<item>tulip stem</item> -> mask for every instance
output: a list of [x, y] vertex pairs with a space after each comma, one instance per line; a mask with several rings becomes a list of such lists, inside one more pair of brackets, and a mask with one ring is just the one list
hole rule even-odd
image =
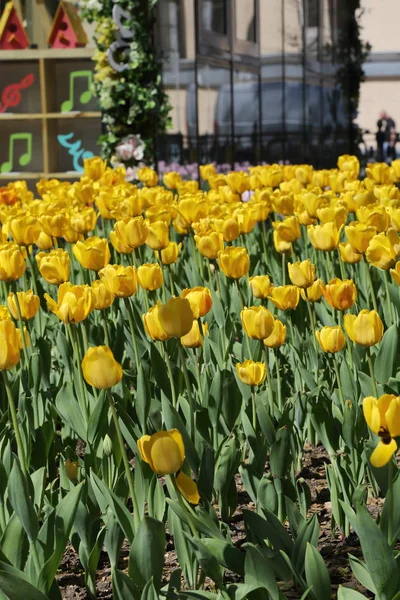
[[387, 493], [385, 499], [385, 504], [388, 503], [387, 510], [388, 517], [387, 528], [387, 539], [389, 546], [392, 546], [393, 541], [393, 459], [391, 456], [388, 466], [388, 488]]
[[6, 372], [6, 370], [2, 370], [3, 378], [8, 400], [11, 416], [12, 424], [14, 431], [17, 447], [18, 455], [23, 473], [26, 474], [27, 472], [27, 467], [24, 450], [21, 437], [20, 432], [16, 409], [13, 396], [11, 387]]
[[133, 347], [134, 351], [136, 367], [136, 372], [139, 373], [139, 364], [140, 366], [139, 357], [137, 343], [135, 333], [134, 320], [132, 308], [129, 298], [124, 298], [126, 309], [127, 309], [128, 319], [132, 340]]
[[368, 281], [370, 290], [370, 294], [374, 310], [378, 313], [377, 303], [372, 280], [369, 266], [364, 256], [363, 259], [365, 266]]
[[110, 338], [108, 325], [106, 317], [102, 314], [101, 319], [102, 327], [104, 332], [106, 344], [109, 348], [110, 346]]
[[315, 320], [313, 311], [313, 307], [310, 302], [308, 298], [306, 298], [306, 302], [309, 315], [310, 323], [311, 334], [313, 339], [314, 348], [317, 355], [318, 357], [317, 341], [315, 333], [316, 326], [315, 324]]
[[175, 385], [173, 377], [172, 368], [167, 349], [165, 347], [161, 341], [161, 345], [163, 352], [164, 359], [166, 363], [169, 378], [171, 391], [172, 401], [173, 408], [176, 408], [176, 394]]
[[370, 374], [372, 384], [373, 392], [375, 398], [378, 398], [378, 394], [376, 381], [374, 373], [374, 366], [371, 354], [370, 348], [368, 347], [367, 346], [366, 352], [367, 358]]
[[269, 394], [270, 412], [272, 418], [274, 414], [274, 401], [272, 384], [270, 372], [269, 367], [269, 358], [267, 346], [264, 345], [263, 340], [261, 343], [265, 354], [266, 366], [266, 374]]
[[275, 363], [277, 379], [278, 397], [278, 407], [280, 412], [282, 413], [283, 411], [282, 391], [281, 386], [280, 366], [279, 355], [279, 350], [276, 348], [274, 352], [275, 358]]
[[340, 400], [342, 404], [342, 408], [344, 409], [345, 403], [342, 386], [340, 376], [338, 365], [338, 360], [336, 354], [334, 354], [334, 367], [339, 393]]
[[286, 255], [284, 251], [282, 254], [282, 285], [285, 286], [286, 284]]
[[77, 366], [78, 379], [80, 388], [81, 397], [81, 401], [79, 404], [83, 405], [86, 424], [88, 424], [89, 420], [89, 409], [87, 401], [86, 389], [83, 377], [81, 365], [81, 359], [78, 341], [77, 336], [77, 332], [75, 329], [73, 324], [68, 324], [67, 327], [70, 333], [71, 342], [72, 342], [74, 358], [75, 358]]
[[107, 389], [107, 394], [110, 408], [113, 420], [117, 435], [118, 443], [119, 443], [126, 476], [128, 484], [129, 492], [133, 506], [134, 527], [136, 531], [139, 524], [139, 513], [137, 500], [132, 475], [130, 465], [128, 459], [125, 445], [119, 423], [119, 421], [115, 406], [113, 397], [110, 389]]
[[175, 295], [175, 287], [173, 279], [173, 275], [171, 267], [171, 265], [167, 265], [167, 269], [169, 278], [170, 291], [172, 297], [173, 296]]
[[390, 318], [390, 319], [392, 325], [395, 321], [395, 316], [394, 316], [392, 303], [390, 297], [389, 287], [388, 282], [388, 272], [384, 272], [383, 274], [385, 289], [386, 299], [388, 307], [388, 310]]
[[182, 345], [180, 341], [178, 341], [178, 348], [181, 364], [182, 369], [185, 381], [185, 385], [187, 390], [188, 397], [190, 409], [190, 435], [193, 443], [195, 439], [195, 407], [191, 390], [189, 375], [187, 370], [185, 357], [183, 351]]
[[252, 424], [254, 431], [255, 432], [256, 432], [257, 422], [256, 401], [255, 394], [255, 387], [253, 384], [251, 387], [251, 393], [252, 413]]
[[341, 276], [342, 280], [344, 280], [346, 279], [346, 275], [344, 266], [339, 249], [337, 249], [338, 259], [340, 267]]
[[221, 285], [220, 279], [220, 275], [219, 268], [217, 262], [215, 262], [214, 267], [215, 267], [214, 271], [217, 285], [217, 294], [219, 299], [222, 300]]
[[[199, 348], [199, 353], [198, 355], [195, 348], [194, 351], [194, 358], [198, 388], [201, 406], [203, 406], [204, 399], [201, 381], [201, 373], [200, 369], [201, 359], [201, 348]], [[200, 318], [199, 320], [200, 322], [200, 332], [202, 331]]]

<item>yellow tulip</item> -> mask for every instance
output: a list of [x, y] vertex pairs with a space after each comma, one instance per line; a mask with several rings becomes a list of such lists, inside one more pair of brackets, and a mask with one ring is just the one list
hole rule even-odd
[[98, 273], [100, 277], [112, 294], [119, 298], [124, 298], [129, 297], [135, 294], [137, 290], [137, 271], [135, 267], [131, 266], [124, 267], [123, 265], [108, 265]]
[[211, 164], [208, 164], [200, 166], [200, 174], [201, 178], [205, 181], [207, 181], [212, 177], [216, 175], [215, 165]]
[[198, 287], [184, 289], [181, 293], [181, 297], [185, 298], [189, 301], [193, 316], [194, 320], [204, 316], [211, 310], [213, 303], [211, 293], [209, 289], [205, 287], [196, 286]]
[[137, 270], [137, 274], [139, 283], [143, 289], [151, 291], [155, 290], [159, 288], [163, 285], [164, 279], [162, 269], [158, 263], [146, 263], [139, 266]]
[[138, 178], [145, 186], [150, 187], [156, 186], [158, 183], [158, 176], [156, 172], [152, 169], [148, 167], [138, 168], [137, 175]]
[[324, 287], [324, 283], [321, 279], [317, 279], [311, 286], [305, 289], [301, 289], [301, 295], [304, 300], [308, 300], [310, 302], [316, 302], [320, 300], [323, 294]]
[[112, 231], [111, 231], [109, 235], [109, 239], [112, 245], [117, 252], [121, 254], [131, 254], [134, 250], [134, 248], [126, 244], [119, 234], [116, 230]]
[[175, 337], [180, 338], [190, 332], [193, 322], [193, 314], [188, 300], [180, 297], [171, 297], [166, 304], [158, 303], [158, 315], [161, 326], [170, 337]]
[[61, 249], [55, 249], [47, 253], [41, 252], [36, 255], [36, 260], [39, 271], [41, 275], [48, 283], [58, 285], [67, 281], [68, 281], [70, 274], [70, 258], [68, 252]]
[[218, 254], [218, 262], [220, 268], [227, 277], [237, 279], [241, 278], [248, 273], [250, 265], [250, 259], [246, 248], [237, 246], [229, 246], [222, 250]]
[[98, 271], [106, 266], [110, 260], [110, 252], [107, 239], [95, 236], [87, 238], [84, 242], [78, 241], [72, 248], [74, 255], [82, 266], [87, 269]]
[[239, 228], [239, 224], [237, 218], [231, 217], [223, 221], [222, 229], [221, 233], [223, 234], [223, 238], [225, 242], [230, 242], [237, 239], [240, 233]]
[[94, 295], [94, 309], [99, 310], [103, 310], [111, 306], [114, 300], [114, 295], [108, 288], [102, 280], [94, 280], [91, 285]]
[[354, 252], [360, 254], [364, 254], [366, 251], [370, 241], [376, 234], [376, 228], [371, 226], [367, 225], [354, 221], [345, 227], [345, 233], [350, 244]]
[[185, 458], [185, 451], [181, 433], [176, 429], [172, 429], [168, 431], [161, 431], [151, 435], [145, 435], [138, 439], [137, 444], [142, 460], [149, 464], [151, 468], [156, 474], [164, 476], [165, 475], [176, 473], [182, 468]]
[[315, 265], [313, 265], [309, 259], [307, 259], [301, 262], [292, 263], [288, 263], [288, 269], [289, 277], [292, 283], [298, 287], [303, 288], [307, 288], [311, 286], [314, 282], [315, 278]]
[[88, 349], [82, 361], [82, 371], [86, 382], [90, 385], [98, 389], [108, 389], [114, 386], [120, 382], [122, 378], [122, 367], [115, 359], [113, 354], [110, 348], [106, 346], [96, 346]]
[[240, 314], [242, 322], [246, 335], [252, 339], [262, 340], [269, 337], [273, 330], [274, 326], [274, 319], [269, 310], [262, 306], [253, 306], [242, 310]]
[[150, 338], [156, 341], [164, 341], [170, 338], [170, 337], [164, 330], [161, 325], [158, 312], [160, 306], [156, 305], [147, 310], [149, 311], [143, 315], [144, 324], [146, 331]]
[[161, 262], [166, 265], [172, 264], [176, 262], [182, 247], [182, 243], [178, 244], [171, 241], [166, 248], [162, 249], [159, 254], [160, 254]]
[[219, 252], [223, 250], [224, 246], [223, 234], [214, 231], [210, 231], [205, 235], [195, 235], [194, 238], [197, 248], [201, 254], [207, 258], [212, 259], [217, 259]]
[[98, 181], [102, 177], [106, 170], [107, 166], [107, 161], [103, 160], [99, 157], [94, 157], [92, 158], [88, 158], [84, 159], [84, 174], [90, 179], [94, 181]]
[[395, 283], [400, 286], [400, 261], [396, 262], [394, 269], [390, 269], [390, 273], [392, 278], [394, 282]]
[[181, 175], [176, 172], [170, 171], [172, 172], [165, 173], [163, 177], [163, 182], [166, 187], [170, 189], [177, 189], [179, 184], [183, 181], [182, 180]]
[[273, 234], [273, 238], [274, 246], [276, 251], [282, 254], [288, 254], [292, 252], [292, 243], [285, 240], [281, 238], [280, 234], [278, 231], [274, 231]]
[[81, 210], [72, 212], [70, 214], [70, 225], [72, 229], [81, 234], [86, 234], [94, 230], [96, 225], [97, 218], [97, 214], [93, 208], [93, 207], [87, 206]]
[[28, 214], [12, 219], [10, 222], [10, 232], [14, 241], [20, 246], [27, 246], [35, 244], [41, 232], [41, 227], [37, 218]]
[[297, 216], [291, 216], [281, 221], [277, 221], [273, 222], [273, 227], [275, 231], [279, 234], [280, 239], [286, 242], [292, 242], [300, 238], [301, 233], [300, 228], [299, 220]]
[[356, 264], [362, 260], [362, 254], [356, 253], [353, 249], [350, 243], [340, 243], [339, 248], [341, 259], [345, 262], [349, 264]]
[[321, 223], [335, 222], [337, 228], [339, 228], [346, 223], [347, 219], [348, 212], [344, 206], [326, 206], [328, 207], [319, 208], [317, 211], [317, 216]]
[[335, 309], [343, 311], [352, 307], [357, 299], [357, 288], [352, 280], [342, 280], [338, 278], [330, 280], [323, 290], [323, 295], [330, 306]]
[[76, 461], [72, 461], [71, 459], [67, 459], [64, 464], [65, 469], [67, 477], [73, 483], [77, 481], [78, 475], [78, 462]]
[[202, 194], [197, 194], [195, 195], [189, 195], [185, 196], [179, 201], [178, 206], [178, 211], [183, 217], [186, 222], [190, 224], [204, 218], [208, 215], [209, 207]]
[[366, 174], [367, 178], [371, 179], [375, 184], [385, 184], [390, 183], [390, 168], [388, 164], [384, 163], [368, 163], [366, 170]]
[[348, 155], [346, 154], [339, 157], [337, 163], [339, 170], [345, 173], [348, 179], [357, 179], [359, 172], [360, 168], [360, 164], [358, 158], [353, 155]]
[[95, 298], [93, 290], [88, 285], [73, 285], [70, 281], [60, 285], [58, 289], [58, 299], [56, 303], [48, 294], [44, 294], [49, 310], [58, 316], [60, 320], [66, 323], [77, 323], [83, 321], [95, 307]]
[[297, 286], [289, 285], [273, 287], [270, 292], [268, 299], [278, 308], [282, 310], [288, 310], [296, 308], [298, 304], [300, 297], [300, 291]]
[[345, 342], [345, 336], [343, 331], [340, 326], [336, 326], [332, 327], [325, 326], [319, 331], [315, 332], [316, 337], [321, 348], [325, 352], [334, 353], [338, 352], [344, 348]]
[[[32, 290], [25, 292], [17, 292], [17, 296], [20, 309], [21, 315], [22, 320], [28, 320], [34, 317], [38, 311], [40, 307], [40, 300], [39, 296], [35, 295]], [[8, 299], [8, 306], [11, 313], [14, 319], [18, 320], [18, 312], [17, 305], [14, 292], [10, 292]]]
[[144, 244], [146, 241], [148, 234], [148, 225], [141, 215], [133, 218], [126, 218], [115, 223], [114, 227], [115, 233], [119, 240], [121, 240], [125, 246], [134, 249]]
[[248, 385], [253, 386], [259, 385], [265, 381], [266, 375], [266, 366], [264, 362], [255, 362], [252, 360], [247, 360], [242, 363], [236, 363], [236, 371], [239, 379], [244, 383]]
[[277, 348], [281, 346], [285, 343], [286, 337], [286, 326], [278, 319], [274, 319], [274, 327], [272, 333], [268, 337], [263, 340], [264, 345], [270, 348]]
[[195, 319], [193, 322], [191, 330], [185, 335], [180, 338], [180, 341], [182, 345], [188, 348], [197, 348], [202, 347], [203, 343], [203, 336], [208, 333], [208, 323], [202, 323], [202, 333], [200, 333], [199, 322]]
[[[54, 213], [53, 215], [51, 210], [47, 213], [43, 214], [39, 217], [39, 221], [41, 226], [43, 230], [48, 236], [53, 237], [63, 237], [70, 225], [69, 215], [65, 211], [53, 209]], [[79, 235], [76, 231], [76, 235]]]
[[373, 205], [366, 206], [362, 206], [357, 210], [356, 215], [359, 222], [376, 228], [377, 233], [384, 231], [389, 227], [390, 223], [390, 216], [387, 211], [385, 206]]
[[24, 255], [18, 245], [13, 242], [6, 242], [0, 246], [0, 281], [15, 281], [22, 276], [26, 269], [26, 265]]
[[330, 222], [315, 226], [313, 225], [308, 226], [307, 230], [310, 241], [314, 248], [324, 251], [332, 251], [338, 247], [340, 235], [342, 227], [338, 228], [334, 222]]
[[393, 454], [397, 451], [397, 444], [394, 438], [400, 435], [400, 398], [390, 394], [384, 394], [378, 398], [372, 397], [366, 397], [363, 401], [363, 414], [368, 426], [373, 433], [381, 438], [372, 454], [370, 459], [371, 463], [374, 467], [381, 467], [388, 463], [391, 459]]
[[20, 347], [17, 329], [11, 320], [8, 319], [0, 321], [0, 370], [7, 370], [12, 368], [20, 361]]
[[369, 311], [364, 308], [358, 315], [346, 314], [344, 317], [344, 325], [348, 335], [352, 341], [360, 345], [369, 347], [378, 343], [383, 338], [383, 324], [377, 312], [374, 310]]
[[239, 233], [246, 234], [251, 232], [257, 224], [257, 220], [254, 215], [247, 206], [246, 208], [235, 211], [234, 215], [238, 223]]
[[374, 266], [381, 269], [386, 270], [393, 266], [400, 252], [400, 242], [398, 234], [393, 228], [389, 228], [386, 232], [375, 235], [370, 241], [365, 255], [368, 262]]
[[167, 247], [169, 243], [169, 226], [166, 222], [162, 221], [155, 221], [148, 225], [148, 231], [145, 243], [154, 250], [161, 250]]
[[263, 275], [261, 276], [254, 276], [249, 278], [249, 283], [252, 289], [252, 293], [256, 298], [263, 299], [267, 298], [271, 287], [271, 283], [270, 279], [268, 275]]

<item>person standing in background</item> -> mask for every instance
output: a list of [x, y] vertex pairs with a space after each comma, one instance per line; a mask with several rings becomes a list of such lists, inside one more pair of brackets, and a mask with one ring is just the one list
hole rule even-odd
[[382, 122], [385, 134], [385, 141], [390, 143], [391, 131], [396, 129], [396, 124], [394, 120], [389, 116], [386, 110], [382, 110], [380, 115], [380, 119]]

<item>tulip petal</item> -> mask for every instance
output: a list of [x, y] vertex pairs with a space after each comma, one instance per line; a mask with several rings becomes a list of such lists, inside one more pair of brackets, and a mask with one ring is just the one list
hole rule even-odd
[[396, 437], [400, 435], [400, 397], [392, 397], [390, 404], [388, 408], [385, 413], [386, 422], [389, 432], [392, 437]]
[[192, 504], [198, 505], [200, 498], [197, 485], [195, 481], [194, 481], [181, 470], [176, 477], [176, 483], [179, 490], [186, 500]]
[[369, 428], [373, 433], [378, 434], [381, 424], [380, 412], [378, 406], [376, 398], [370, 396], [365, 398], [364, 397], [362, 408], [363, 406], [363, 411], [364, 417]]
[[149, 435], [143, 435], [142, 437], [137, 440], [137, 444], [142, 460], [143, 460], [151, 466], [152, 465], [151, 458], [151, 436]]
[[373, 466], [379, 468], [385, 465], [391, 460], [392, 456], [397, 450], [397, 445], [394, 439], [393, 439], [387, 444], [382, 441], [380, 441], [370, 457], [370, 461]]

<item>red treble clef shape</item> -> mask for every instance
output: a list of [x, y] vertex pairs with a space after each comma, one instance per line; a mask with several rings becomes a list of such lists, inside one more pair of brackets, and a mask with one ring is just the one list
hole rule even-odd
[[20, 91], [21, 90], [31, 86], [34, 81], [34, 74], [28, 74], [18, 83], [9, 85], [3, 90], [1, 98], [0, 109], [0, 113], [4, 113], [7, 109], [7, 108], [17, 106], [21, 101], [22, 97]]

